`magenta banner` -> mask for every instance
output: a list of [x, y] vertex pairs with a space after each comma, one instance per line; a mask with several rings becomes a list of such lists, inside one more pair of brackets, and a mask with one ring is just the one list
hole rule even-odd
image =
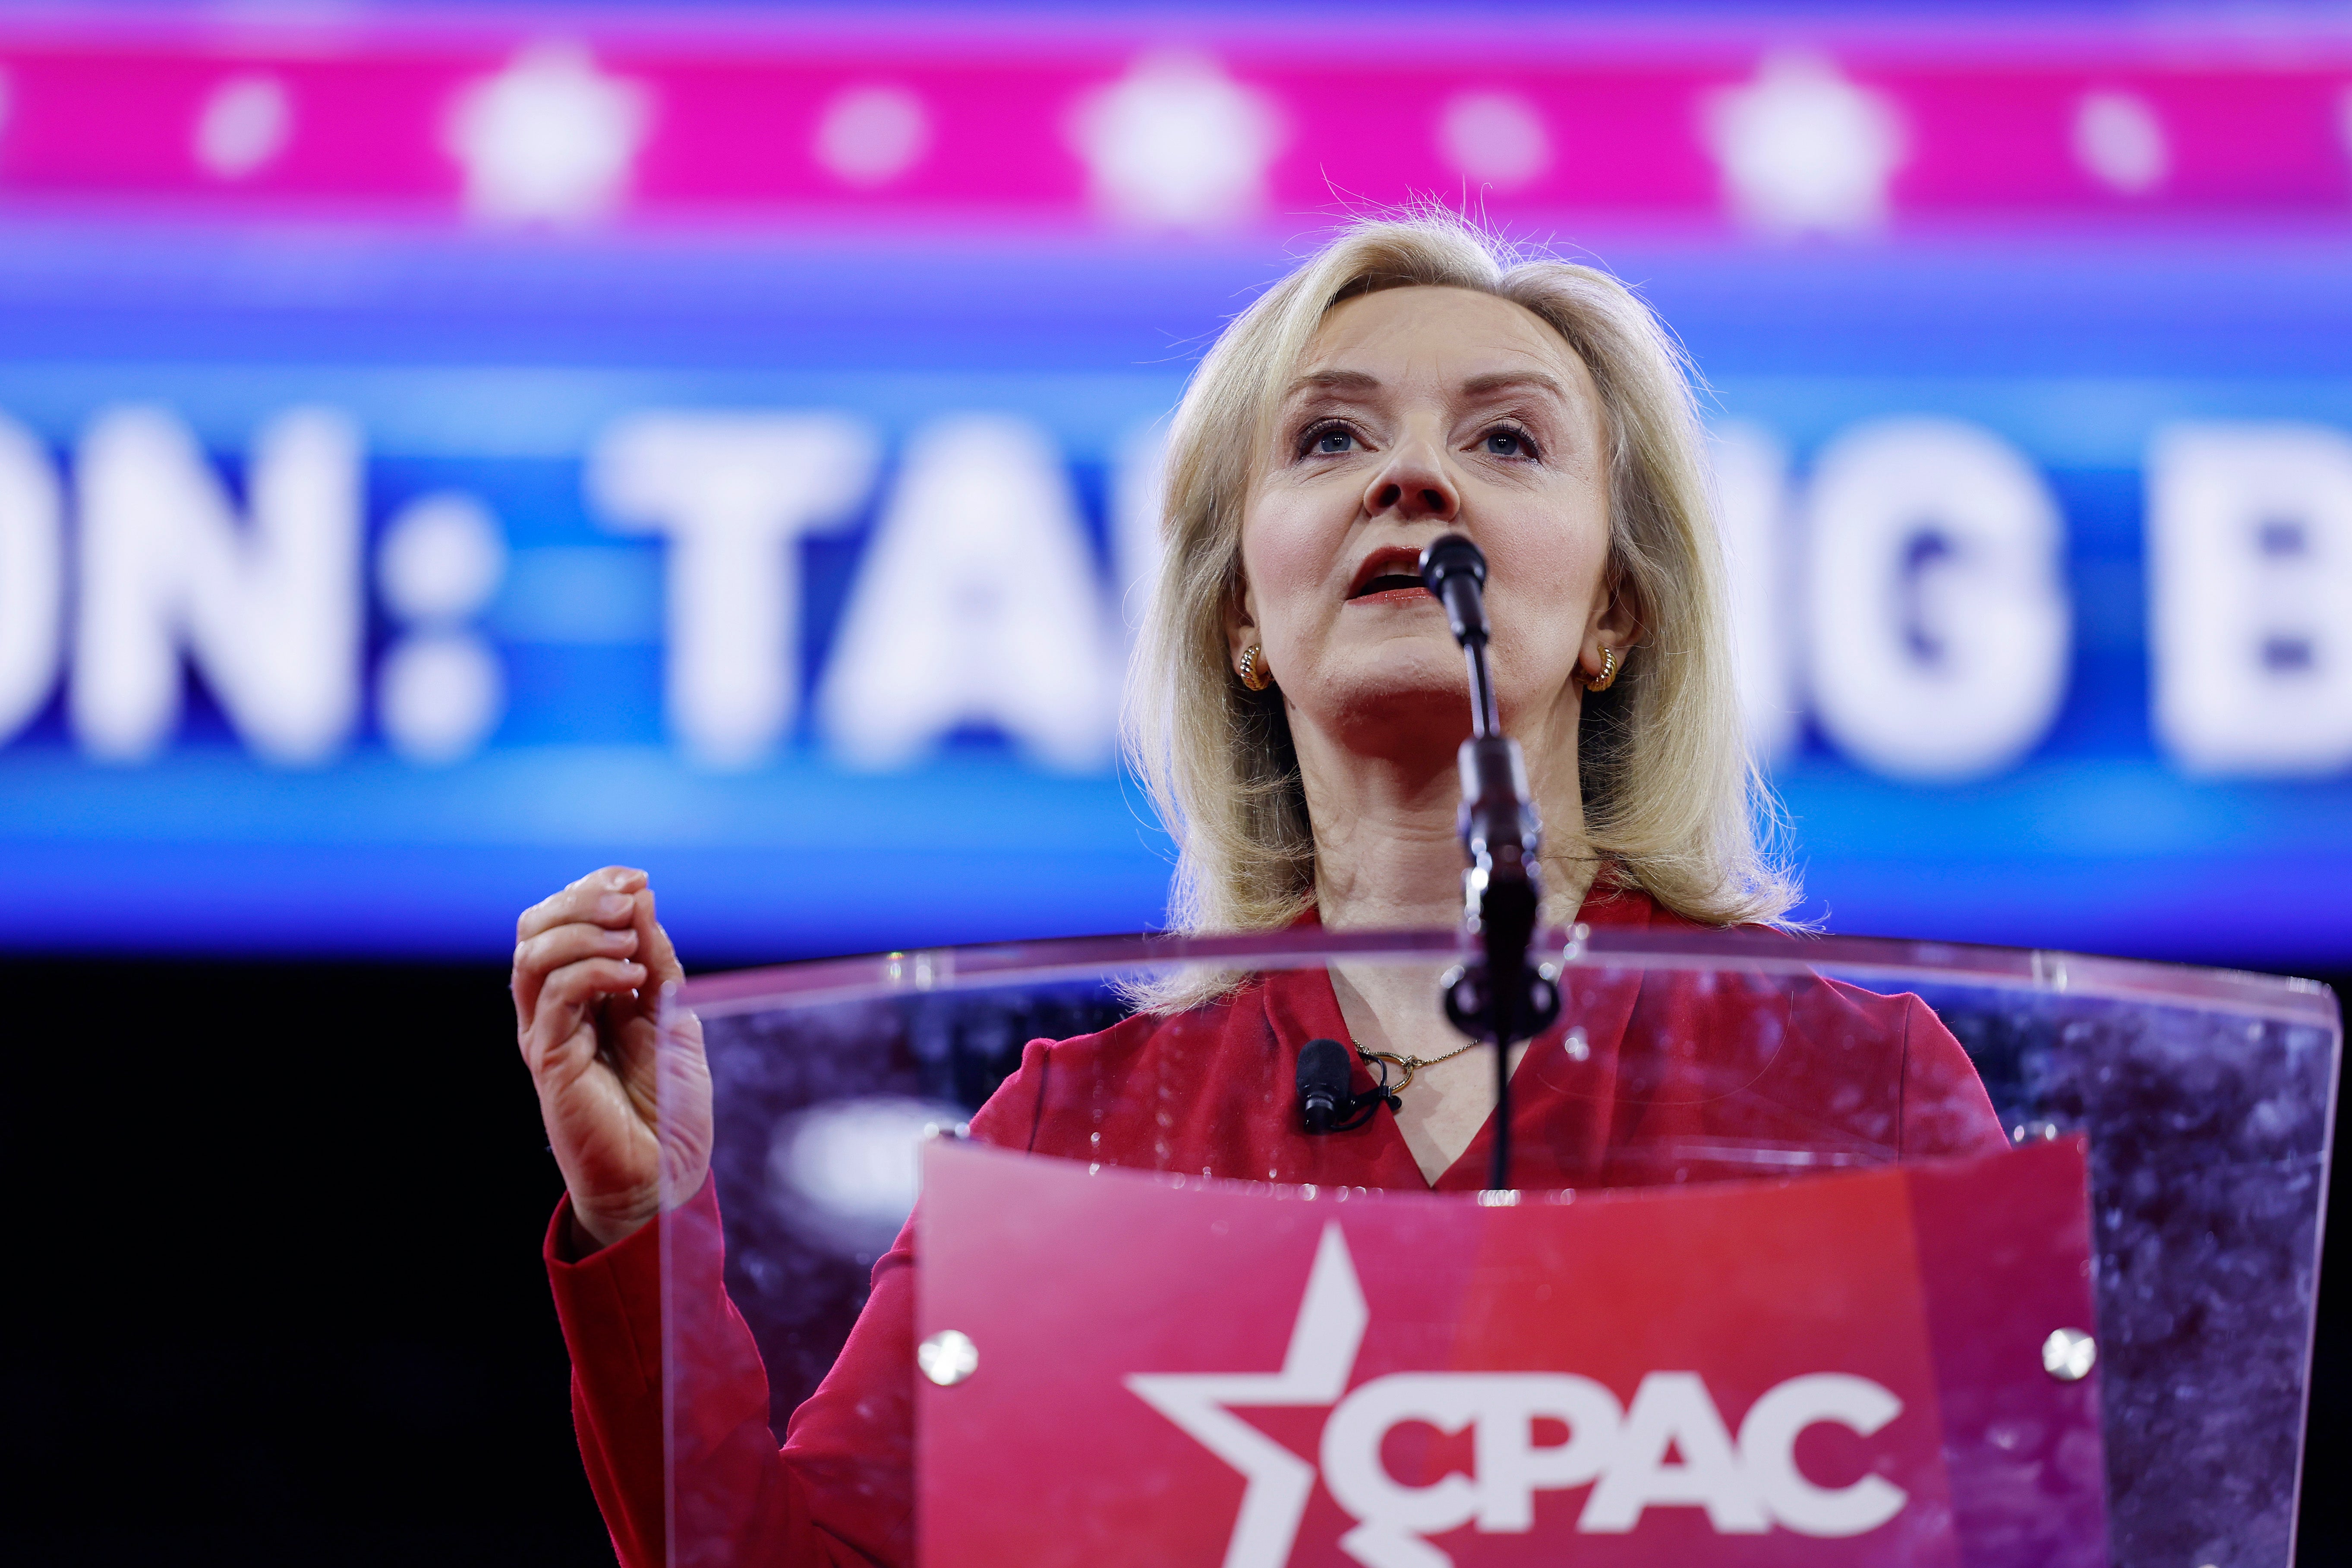
[[1575, 212], [1773, 232], [1864, 231], [1890, 221], [2278, 219], [2352, 227], [2352, 37], [2316, 27], [2245, 31], [2217, 22], [2050, 24], [2000, 17], [1839, 28], [1511, 21], [1469, 26], [1437, 11], [1331, 29], [1319, 19], [1185, 17], [1181, 24], [899, 15], [877, 24], [740, 13], [697, 23], [583, 8], [488, 21], [404, 22], [376, 14], [320, 24], [0, 24], [0, 187], [16, 198], [161, 200], [201, 212], [575, 222], [601, 219], [1218, 226], [1423, 196], [1481, 203], [1496, 217]]

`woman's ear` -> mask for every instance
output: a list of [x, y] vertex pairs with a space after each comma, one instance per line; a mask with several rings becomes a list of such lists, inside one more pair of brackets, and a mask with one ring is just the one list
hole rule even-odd
[[1245, 583], [1237, 580], [1225, 596], [1223, 620], [1228, 643], [1228, 666], [1238, 671], [1244, 651], [1260, 643], [1255, 612], [1254, 595]]
[[1603, 596], [1594, 611], [1578, 654], [1577, 681], [1590, 691], [1603, 691], [1612, 685], [1645, 631], [1638, 593], [1622, 571], [1612, 570], [1606, 581]]
[[1592, 622], [1589, 639], [1622, 652], [1640, 643], [1646, 631], [1645, 618], [1637, 590], [1622, 570], [1612, 569], [1606, 584], [1604, 598]]

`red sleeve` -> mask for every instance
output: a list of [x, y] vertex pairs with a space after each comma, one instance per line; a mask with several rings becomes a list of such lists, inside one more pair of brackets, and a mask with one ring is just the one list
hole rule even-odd
[[662, 1561], [660, 1472], [658, 1284], [657, 1241], [651, 1225], [577, 1263], [569, 1260], [567, 1243], [572, 1212], [568, 1195], [559, 1202], [543, 1244], [543, 1257], [572, 1369], [572, 1396], [575, 1429], [588, 1477], [623, 1568], [635, 1568]]
[[[811, 1511], [808, 1488], [781, 1461], [768, 1423], [768, 1387], [751, 1333], [724, 1292], [720, 1220], [713, 1181], [708, 1178], [692, 1201], [576, 1263], [564, 1249], [571, 1218], [568, 1197], [559, 1206], [544, 1248], [551, 1285], [572, 1362], [575, 1424], [585, 1467], [624, 1568], [707, 1563], [851, 1563], [866, 1560], [837, 1552]], [[677, 1329], [666, 1346], [662, 1333], [662, 1274], [667, 1260]], [[666, 1399], [675, 1410], [673, 1474], [665, 1477], [663, 1410]], [[674, 1542], [663, 1513], [666, 1483], [675, 1499]]]
[[1906, 1159], [1984, 1155], [2005, 1150], [2011, 1145], [1980, 1079], [1959, 1042], [1922, 999], [1906, 995], [1906, 1024], [1901, 1105], [1901, 1156]]
[[[577, 1263], [563, 1249], [571, 1218], [568, 1198], [558, 1207], [544, 1249], [556, 1306], [572, 1363], [574, 1416], [584, 1464], [623, 1568], [707, 1563], [808, 1565], [912, 1564], [914, 1556], [913, 1364], [915, 1218], [875, 1267], [872, 1293], [833, 1370], [792, 1417], [781, 1453], [768, 1427], [769, 1389], [755, 1342], [724, 1291], [719, 1217], [714, 1184], [709, 1180], [691, 1202]], [[973, 1135], [1016, 1148], [1027, 1147], [1047, 1069], [1047, 1042], [1029, 1045], [1021, 1069], [973, 1119]], [[678, 1324], [668, 1352], [677, 1437], [677, 1550], [665, 1550], [661, 1274], [667, 1250]]]

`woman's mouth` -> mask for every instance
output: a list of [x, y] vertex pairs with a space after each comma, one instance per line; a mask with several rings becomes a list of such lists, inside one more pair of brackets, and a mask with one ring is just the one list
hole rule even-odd
[[1364, 600], [1392, 600], [1399, 596], [1428, 597], [1419, 573], [1418, 553], [1395, 546], [1374, 551], [1359, 569], [1347, 597], [1349, 602]]

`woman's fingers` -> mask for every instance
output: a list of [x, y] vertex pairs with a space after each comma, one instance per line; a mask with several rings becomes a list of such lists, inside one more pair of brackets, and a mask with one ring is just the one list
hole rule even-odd
[[632, 960], [594, 956], [567, 964], [549, 975], [540, 992], [535, 1016], [522, 1032], [523, 1049], [536, 1073], [554, 1049], [581, 1035], [598, 999], [635, 990], [647, 983], [646, 967]]
[[637, 942], [633, 954], [647, 966], [651, 977], [650, 990], [656, 995], [664, 986], [683, 982], [685, 977], [672, 943], [656, 917], [655, 894], [648, 887], [636, 894], [633, 931]]
[[[520, 1030], [530, 1030], [547, 976], [565, 963], [586, 956], [632, 956], [638, 944], [634, 930], [637, 896], [646, 884], [646, 873], [634, 868], [608, 865], [584, 876], [523, 912], [518, 922], [512, 988]], [[577, 936], [550, 948], [541, 941], [568, 927], [604, 930], [628, 939], [605, 947]]]
[[[642, 870], [610, 865], [590, 873], [524, 912], [518, 922], [512, 976], [520, 1046], [535, 1081], [550, 1139], [583, 1227], [601, 1243], [628, 1232], [657, 1207], [660, 1156], [655, 1149], [652, 1077], [661, 989], [683, 977], [675, 951], [655, 918], [654, 900]], [[680, 1053], [686, 1088], [686, 1147], [698, 1186], [709, 1147], [708, 1081], [698, 1049]], [[600, 1233], [593, 1223], [599, 1218], [614, 1222]], [[698, 1044], [698, 1030], [688, 1030], [688, 1044]]]
[[604, 957], [626, 959], [637, 957], [643, 938], [635, 927], [617, 929], [575, 922], [543, 931], [519, 943], [514, 953], [512, 988], [520, 1026], [530, 1029], [546, 978], [562, 967], [587, 958]]
[[635, 944], [632, 956], [646, 966], [649, 976], [632, 1003], [615, 1003], [612, 1017], [634, 1016], [650, 1022], [658, 1022], [663, 986], [683, 979], [683, 972], [667, 936], [654, 917], [654, 896], [649, 889], [637, 892], [631, 933]]
[[584, 923], [617, 928], [635, 924], [635, 894], [646, 885], [646, 873], [632, 868], [610, 866], [593, 872], [525, 911], [518, 921], [517, 936], [519, 943], [564, 924]]

